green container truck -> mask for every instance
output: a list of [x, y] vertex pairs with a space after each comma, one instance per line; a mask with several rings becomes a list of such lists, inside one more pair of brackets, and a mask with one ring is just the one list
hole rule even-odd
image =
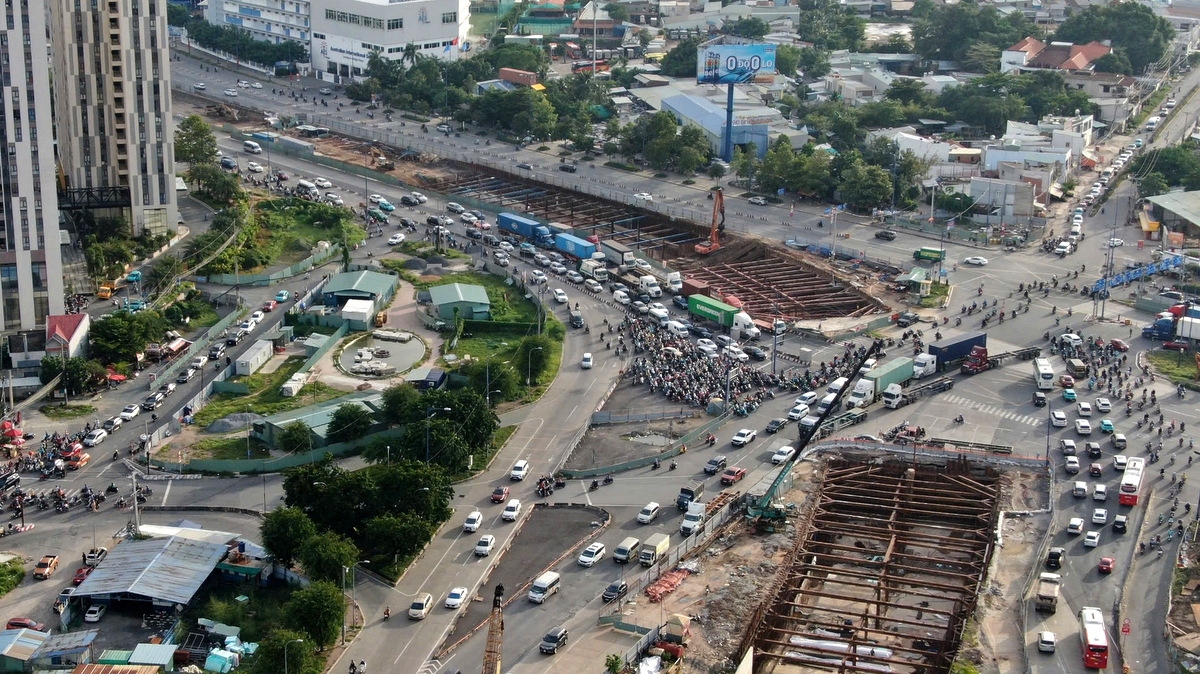
[[701, 295], [690, 295], [688, 299], [688, 312], [697, 317], [715, 322], [726, 328], [733, 326], [734, 317], [740, 310], [734, 307], [707, 296]]
[[922, 247], [915, 251], [913, 255], [914, 260], [939, 262], [945, 260], [945, 252], [943, 249], [930, 247]]

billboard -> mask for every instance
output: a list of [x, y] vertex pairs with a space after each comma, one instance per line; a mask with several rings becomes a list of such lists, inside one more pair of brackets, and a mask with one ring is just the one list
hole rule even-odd
[[698, 50], [698, 83], [705, 84], [769, 83], [773, 82], [775, 71], [775, 56], [776, 46], [772, 44], [713, 44], [701, 46]]

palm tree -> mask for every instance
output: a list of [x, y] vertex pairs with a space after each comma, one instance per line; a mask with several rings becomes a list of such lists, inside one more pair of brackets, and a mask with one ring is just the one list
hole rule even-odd
[[400, 61], [402, 63], [407, 62], [411, 65], [415, 65], [418, 60], [422, 57], [418, 47], [415, 43], [409, 42], [411, 43], [406, 44], [403, 50]]

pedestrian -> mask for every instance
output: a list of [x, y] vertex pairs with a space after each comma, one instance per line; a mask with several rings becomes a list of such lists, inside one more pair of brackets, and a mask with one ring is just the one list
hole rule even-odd
[[357, 671], [355, 662], [352, 659], [349, 665], [349, 674], [356, 674], [356, 670]]

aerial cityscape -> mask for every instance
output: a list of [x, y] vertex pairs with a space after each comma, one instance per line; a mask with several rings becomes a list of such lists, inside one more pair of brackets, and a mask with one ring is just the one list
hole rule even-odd
[[1200, 487], [1190, 480], [1200, 425], [1200, 2], [951, 2], [896, 0], [517, 2], [510, 0], [111, 0], [18, 2], [0, 27], [1, 133], [9, 151], [0, 186], [0, 318], [3, 322], [0, 562], [0, 671], [68, 674], [357, 674], [789, 672], [967, 674], [1109, 671], [1149, 674], [1200, 670]]

